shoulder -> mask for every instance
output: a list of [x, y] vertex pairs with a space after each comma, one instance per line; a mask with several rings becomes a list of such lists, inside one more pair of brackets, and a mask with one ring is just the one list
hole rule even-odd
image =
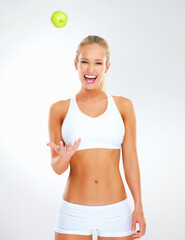
[[113, 98], [114, 98], [118, 101], [119, 101], [120, 104], [129, 105], [127, 106], [132, 105], [132, 100], [128, 98], [121, 96], [113, 96]]
[[60, 117], [58, 118], [62, 119], [64, 118], [68, 108], [69, 107], [70, 99], [65, 99], [67, 100], [60, 100], [51, 104], [50, 107], [50, 115], [57, 117]]
[[69, 99], [65, 100], [60, 100], [51, 104], [50, 106], [50, 110], [51, 109], [54, 111], [56, 111], [62, 107], [64, 107], [67, 103], [69, 100]]
[[123, 118], [127, 117], [125, 116], [127, 115], [134, 110], [134, 108], [132, 100], [128, 98], [121, 96], [112, 96], [116, 104], [117, 105], [121, 115], [122, 115]]

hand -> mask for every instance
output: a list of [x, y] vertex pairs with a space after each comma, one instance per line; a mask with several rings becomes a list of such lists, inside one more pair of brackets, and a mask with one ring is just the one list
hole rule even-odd
[[[142, 209], [137, 209], [139, 208], [135, 209], [134, 210], [132, 214], [132, 229], [134, 232], [133, 237], [134, 239], [138, 239], [144, 235], [146, 231], [146, 224], [144, 216], [143, 211]], [[136, 223], [138, 223], [140, 228], [140, 230], [139, 230], [136, 232], [135, 233], [136, 229]]]
[[65, 146], [64, 146], [62, 141], [60, 141], [59, 145], [55, 145], [57, 144], [51, 142], [47, 143], [47, 146], [53, 147], [51, 148], [56, 152], [64, 159], [71, 159], [71, 158], [75, 152], [76, 152], [78, 147], [79, 147], [81, 141], [80, 137], [77, 141], [76, 139], [73, 145], [72, 144], [70, 141], [66, 148]]

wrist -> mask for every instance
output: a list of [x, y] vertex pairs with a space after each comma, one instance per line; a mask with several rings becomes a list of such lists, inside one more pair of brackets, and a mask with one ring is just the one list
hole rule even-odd
[[70, 159], [67, 159], [60, 155], [60, 154], [56, 157], [56, 161], [59, 162], [65, 162], [69, 163], [70, 161]]
[[140, 202], [136, 202], [134, 203], [135, 209], [143, 209], [143, 206], [141, 200]]

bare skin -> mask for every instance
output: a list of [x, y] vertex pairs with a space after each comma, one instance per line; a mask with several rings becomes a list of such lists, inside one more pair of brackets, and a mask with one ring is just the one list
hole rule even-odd
[[[95, 206], [105, 205], [115, 203], [123, 200], [127, 198], [125, 189], [119, 169], [120, 149], [87, 149], [76, 151], [78, 147], [79, 142], [75, 143], [71, 146], [67, 145], [64, 152], [64, 146], [58, 143], [63, 140], [61, 134], [61, 127], [67, 113], [69, 107], [70, 99], [60, 101], [54, 104], [55, 111], [53, 115], [55, 119], [50, 130], [50, 142], [52, 158], [58, 155], [60, 151], [64, 156], [70, 155], [71, 157], [69, 162], [70, 172], [63, 195], [64, 200], [73, 203]], [[126, 237], [102, 237], [98, 236], [98, 240], [130, 240], [137, 239], [144, 235], [146, 226], [142, 207], [141, 196], [140, 177], [136, 146], [136, 128], [135, 115], [132, 102], [128, 99], [120, 96], [113, 96], [114, 101], [123, 119], [125, 127], [125, 133], [124, 140], [122, 144], [123, 166], [124, 166], [125, 177], [134, 199], [135, 207], [132, 216], [132, 229], [136, 230], [136, 223], [139, 223], [140, 230], [136, 233]], [[90, 44], [83, 47], [79, 56], [79, 62], [75, 62], [75, 67], [78, 72], [82, 86], [80, 91], [77, 95], [77, 105], [82, 112], [88, 116], [96, 118], [105, 112], [107, 105], [107, 99], [106, 95], [101, 89], [99, 85], [103, 75], [108, 71], [110, 64], [105, 66], [106, 55], [103, 47], [97, 44]], [[76, 240], [80, 239], [84, 240], [88, 240], [92, 239], [92, 235], [88, 236], [55, 233], [55, 240]], [[84, 80], [84, 74], [93, 75], [98, 76], [94, 84], [86, 84]]]
[[[125, 189], [119, 169], [120, 153], [120, 149], [100, 149], [88, 149], [77, 151], [72, 155], [70, 162], [70, 172], [63, 195], [63, 199], [69, 202], [85, 205], [90, 205], [94, 206], [99, 205], [103, 205], [115, 203], [123, 200], [127, 198]], [[101, 103], [94, 103], [91, 107], [88, 102], [89, 108], [96, 109], [97, 115], [91, 113], [95, 110], [88, 111], [84, 107], [82, 103], [78, 102], [78, 106], [82, 112], [91, 117], [96, 117], [102, 114], [106, 110], [107, 102], [105, 98]], [[81, 239], [88, 240], [92, 239], [92, 235], [89, 236], [61, 234], [55, 232], [55, 240], [76, 240]], [[58, 108], [65, 109], [65, 114], [62, 114], [59, 116], [60, 122], [63, 122], [68, 110], [70, 99], [58, 102]], [[119, 102], [120, 97], [112, 96], [119, 110], [121, 109]], [[125, 237], [119, 237], [119, 240], [134, 240], [133, 235]], [[104, 237], [97, 236], [99, 240], [104, 240]], [[113, 240], [113, 238], [106, 237], [106, 240]]]
[[[86, 149], [78, 151], [71, 157], [70, 164], [70, 172], [69, 176], [63, 196], [64, 200], [74, 203], [86, 205], [104, 205], [113, 203], [124, 200], [127, 197], [119, 169], [120, 151], [119, 149], [105, 149], [97, 148], [95, 149]], [[91, 106], [88, 104], [90, 110], [92, 111], [88, 113], [85, 109], [82, 102], [78, 102], [78, 97], [77, 99], [78, 105], [81, 111], [87, 115], [93, 117], [97, 117], [102, 114], [106, 110], [107, 104], [105, 99], [99, 103], [95, 103]], [[91, 114], [95, 111], [93, 110], [96, 109], [97, 114]], [[69, 105], [69, 101], [67, 101], [65, 105]]]

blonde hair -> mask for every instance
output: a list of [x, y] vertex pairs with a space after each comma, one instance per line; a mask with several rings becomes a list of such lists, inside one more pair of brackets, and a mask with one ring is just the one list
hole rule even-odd
[[[108, 66], [110, 59], [110, 52], [108, 44], [106, 40], [101, 37], [94, 35], [90, 35], [88, 36], [82, 40], [78, 46], [76, 53], [76, 58], [75, 58], [78, 63], [79, 59], [80, 58], [78, 58], [82, 48], [84, 48], [82, 47], [88, 44], [94, 44], [96, 43], [103, 47], [106, 51], [106, 66]], [[101, 89], [104, 91], [105, 91], [105, 78], [103, 75], [103, 78], [100, 84]]]

